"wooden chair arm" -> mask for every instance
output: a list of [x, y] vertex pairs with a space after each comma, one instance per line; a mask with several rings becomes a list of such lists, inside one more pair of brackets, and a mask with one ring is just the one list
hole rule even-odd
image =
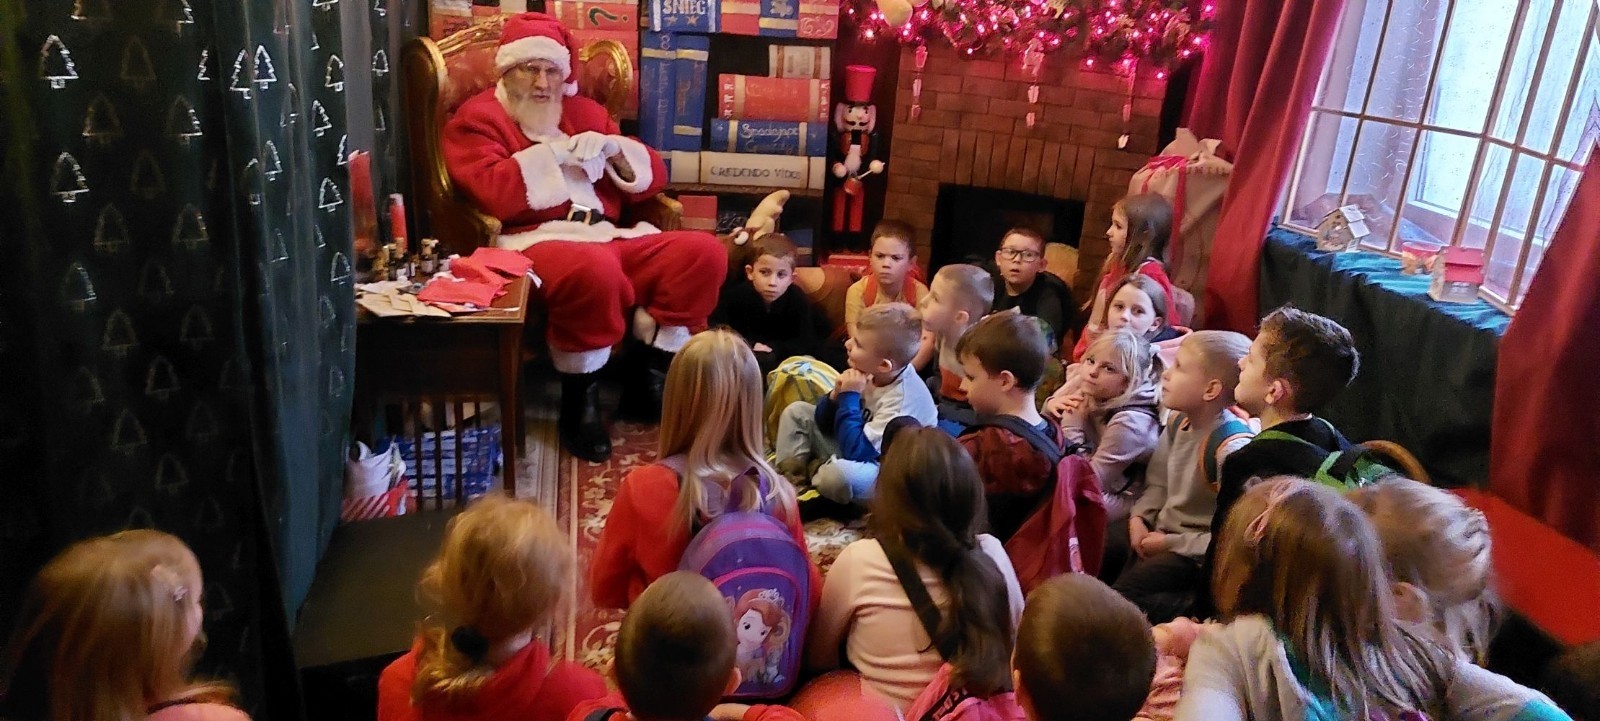
[[650, 199], [630, 207], [631, 220], [635, 222], [648, 222], [663, 231], [672, 231], [681, 229], [683, 208], [681, 201], [659, 194]]

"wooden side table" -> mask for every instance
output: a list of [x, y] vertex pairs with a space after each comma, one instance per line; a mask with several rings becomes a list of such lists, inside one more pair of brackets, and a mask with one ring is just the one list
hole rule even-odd
[[[530, 279], [517, 277], [488, 310], [449, 318], [405, 317], [379, 318], [364, 310], [358, 313], [354, 414], [359, 422], [368, 418], [378, 403], [397, 398], [412, 409], [413, 435], [419, 466], [422, 460], [421, 408], [433, 406], [436, 452], [446, 423], [445, 409], [453, 404], [457, 426], [461, 424], [465, 400], [491, 399], [500, 403], [504, 490], [514, 496], [516, 468], [524, 447], [520, 379], [521, 346], [529, 299]], [[436, 500], [443, 504], [444, 453], [435, 452]], [[461, 501], [461, 447], [456, 453], [457, 502]]]

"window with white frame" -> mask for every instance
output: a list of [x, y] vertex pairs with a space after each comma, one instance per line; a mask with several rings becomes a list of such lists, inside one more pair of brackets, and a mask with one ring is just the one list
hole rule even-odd
[[1285, 225], [1310, 232], [1328, 212], [1349, 203], [1361, 207], [1371, 231], [1363, 247], [1395, 254], [1410, 240], [1483, 249], [1487, 260], [1484, 296], [1508, 310], [1517, 307], [1569, 202], [1589, 152], [1600, 135], [1600, 43], [1596, 43], [1600, 4], [1592, 0], [1348, 0], [1313, 106], [1280, 217]]

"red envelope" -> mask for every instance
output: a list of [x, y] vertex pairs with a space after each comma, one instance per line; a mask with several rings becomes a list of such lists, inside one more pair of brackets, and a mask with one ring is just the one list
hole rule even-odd
[[[468, 259], [486, 267], [512, 277], [519, 277], [524, 275], [532, 269], [532, 262], [528, 257], [518, 252], [503, 248], [478, 247]], [[455, 274], [454, 268], [457, 261], [452, 260], [452, 274]]]
[[[425, 286], [417, 295], [418, 299], [430, 303], [470, 304], [483, 308], [489, 307], [495, 298], [502, 293], [501, 287], [477, 281], [455, 280], [443, 277], [436, 277]], [[452, 262], [452, 270], [456, 263]]]
[[492, 270], [478, 259], [470, 258], [459, 258], [451, 260], [449, 270], [452, 275], [460, 280], [478, 282], [498, 290], [510, 281]]

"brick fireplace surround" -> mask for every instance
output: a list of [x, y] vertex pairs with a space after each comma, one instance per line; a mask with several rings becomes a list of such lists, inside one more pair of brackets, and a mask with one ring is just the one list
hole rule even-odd
[[1074, 288], [1088, 288], [1107, 252], [1106, 232], [1113, 204], [1124, 195], [1133, 173], [1155, 154], [1165, 82], [1143, 77], [1136, 83], [1127, 149], [1117, 149], [1117, 138], [1123, 131], [1122, 110], [1127, 98], [1127, 81], [1111, 74], [1081, 70], [1063, 54], [1049, 55], [1042, 70], [1036, 126], [1026, 127], [1028, 81], [1017, 62], [960, 59], [951, 48], [931, 46], [922, 77], [921, 117], [909, 119], [915, 63], [912, 49], [901, 51], [884, 217], [906, 221], [917, 231], [919, 260], [927, 266], [939, 185], [952, 184], [1001, 189], [1083, 201], [1086, 207], [1080, 246], [1080, 272]]

